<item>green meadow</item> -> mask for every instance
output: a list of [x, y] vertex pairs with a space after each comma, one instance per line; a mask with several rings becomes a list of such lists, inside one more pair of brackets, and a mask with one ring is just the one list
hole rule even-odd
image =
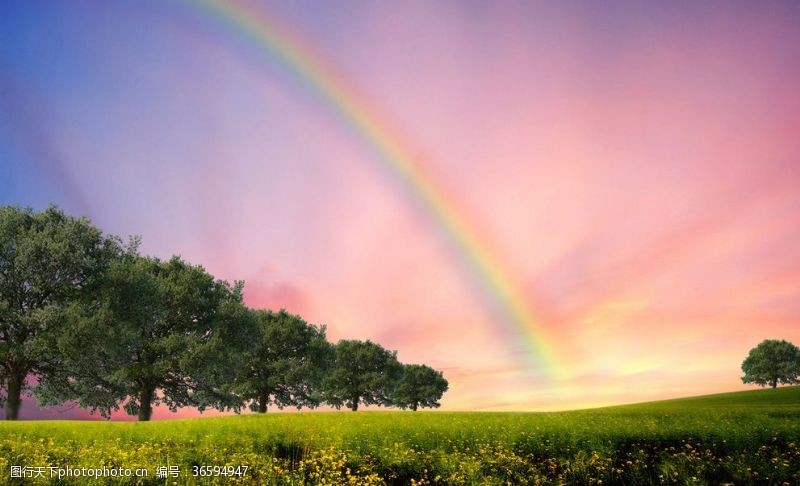
[[[785, 387], [605, 408], [553, 413], [348, 412], [291, 413], [192, 419], [143, 423], [58, 421], [0, 422], [0, 484], [85, 484], [87, 478], [52, 478], [45, 467], [44, 478], [11, 478], [11, 466], [35, 466], [147, 469], [148, 477], [111, 477], [102, 480], [114, 484], [226, 484], [231, 482], [263, 484], [739, 484], [800, 484], [800, 387]], [[157, 467], [178, 466], [179, 477], [156, 478]]]

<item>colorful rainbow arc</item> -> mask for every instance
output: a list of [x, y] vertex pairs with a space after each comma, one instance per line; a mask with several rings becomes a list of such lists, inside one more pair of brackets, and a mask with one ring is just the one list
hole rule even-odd
[[545, 338], [545, 333], [526, 304], [489, 252], [460, 217], [457, 211], [416, 162], [412, 152], [404, 148], [399, 138], [355, 92], [296, 37], [262, 12], [249, 7], [241, 2], [216, 0], [188, 0], [190, 4], [224, 24], [275, 59], [279, 60], [296, 74], [325, 101], [380, 155], [379, 159], [392, 173], [401, 178], [455, 244], [463, 260], [477, 277], [511, 328], [528, 348], [528, 352], [549, 378], [564, 378], [566, 371], [556, 359], [553, 341]]

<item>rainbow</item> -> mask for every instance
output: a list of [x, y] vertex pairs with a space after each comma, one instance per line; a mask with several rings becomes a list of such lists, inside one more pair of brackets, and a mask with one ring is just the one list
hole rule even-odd
[[340, 118], [377, 152], [377, 159], [388, 171], [401, 179], [436, 224], [440, 226], [452, 242], [462, 261], [479, 282], [492, 306], [501, 313], [509, 331], [526, 346], [528, 357], [533, 360], [534, 370], [542, 372], [551, 379], [565, 377], [565, 368], [556, 360], [555, 343], [546, 333], [506, 272], [502, 268], [489, 250], [489, 245], [479, 239], [441, 189], [426, 172], [417, 155], [404, 144], [397, 130], [392, 130], [364, 98], [330, 67], [323, 62], [307, 44], [260, 9], [256, 9], [239, 0], [185, 0], [205, 16], [210, 17], [285, 66], [296, 75], [337, 113]]

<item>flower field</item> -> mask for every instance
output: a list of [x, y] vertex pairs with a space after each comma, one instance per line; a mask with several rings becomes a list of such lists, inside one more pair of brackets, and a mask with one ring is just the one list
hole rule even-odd
[[[0, 422], [0, 484], [88, 484], [86, 470], [106, 468], [101, 481], [110, 484], [553, 484], [800, 484], [800, 386], [771, 390], [761, 390], [591, 410], [554, 413], [328, 412], [209, 418], [142, 423], [76, 422]], [[86, 468], [81, 475], [65, 476], [68, 467], [74, 471]], [[125, 476], [124, 469], [148, 474]], [[62, 478], [51, 477], [61, 467]]]

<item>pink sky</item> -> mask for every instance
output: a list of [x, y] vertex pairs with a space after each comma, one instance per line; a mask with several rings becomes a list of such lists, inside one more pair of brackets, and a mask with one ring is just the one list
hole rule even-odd
[[0, 203], [40, 205], [50, 201], [86, 215], [109, 233], [142, 235], [144, 251], [164, 257], [177, 253], [223, 278], [246, 280], [246, 302], [253, 307], [285, 308], [328, 326], [329, 338], [369, 338], [397, 351], [402, 362], [423, 362], [443, 371], [450, 384], [442, 410], [554, 410], [742, 389], [740, 364], [749, 349], [767, 337], [800, 342], [800, 40], [797, 6], [722, 3], [712, 6], [608, 8], [555, 5], [535, 8], [506, 3], [477, 6], [428, 2], [378, 3], [344, 13], [287, 4], [272, 7], [370, 100], [426, 160], [465, 221], [491, 243], [493, 259], [512, 269], [521, 294], [553, 336], [570, 377], [552, 381], [536, 375], [468, 277], [440, 229], [383, 170], [371, 150], [290, 74], [215, 26], [202, 24], [180, 9], [169, 21], [131, 6], [70, 13], [45, 40], [18, 34], [20, 51], [33, 52], [58, 45], [72, 56], [56, 84], [45, 68], [11, 60], [5, 85], [16, 89], [16, 109], [40, 129], [0, 132], [0, 149], [8, 145], [10, 185]]

